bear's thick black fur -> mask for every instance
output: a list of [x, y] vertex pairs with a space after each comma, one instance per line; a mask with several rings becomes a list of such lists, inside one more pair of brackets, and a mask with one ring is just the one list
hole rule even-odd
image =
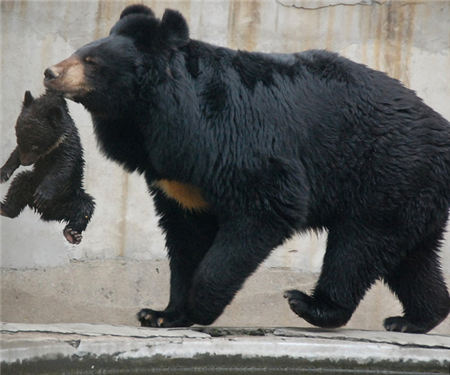
[[295, 290], [284, 293], [294, 312], [314, 325], [325, 327], [340, 327], [349, 320], [365, 293], [377, 279], [383, 279], [404, 305], [404, 316], [386, 319], [385, 326], [389, 331], [426, 332], [444, 320], [450, 310], [450, 299], [439, 265], [438, 249], [444, 233], [450, 202], [450, 124], [395, 79], [330, 52], [313, 50], [294, 54], [270, 54], [235, 51], [190, 39], [187, 24], [180, 13], [167, 9], [160, 21], [146, 6], [138, 5], [125, 9], [108, 37], [93, 42], [79, 49], [69, 58], [46, 70], [44, 84], [81, 103], [90, 111], [100, 146], [107, 157], [121, 164], [128, 170], [143, 173], [153, 196], [166, 238], [171, 270], [170, 302], [164, 311], [144, 309], [137, 314], [142, 325], [170, 327], [212, 323], [230, 302], [243, 283], [273, 249], [295, 233], [308, 230], [327, 230], [329, 234], [321, 275], [311, 296]]
[[27, 205], [37, 211], [45, 221], [55, 220], [68, 222], [63, 232], [67, 240], [72, 243], [77, 244], [81, 241], [82, 233], [90, 220], [94, 210], [94, 202], [91, 196], [86, 193], [82, 186], [84, 161], [82, 148], [77, 130], [69, 114], [67, 105], [64, 98], [59, 94], [48, 92], [35, 100], [28, 90], [25, 94], [22, 110], [16, 124], [17, 145], [7, 161], [0, 171], [0, 182], [6, 182], [20, 165], [34, 165], [33, 170], [22, 172], [12, 181], [5, 198], [0, 207], [0, 215], [12, 218], [17, 217]]

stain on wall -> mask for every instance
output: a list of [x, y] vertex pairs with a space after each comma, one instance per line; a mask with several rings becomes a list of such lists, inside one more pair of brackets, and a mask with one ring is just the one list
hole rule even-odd
[[[160, 1], [140, 1], [152, 7], [160, 17], [166, 8], [178, 9], [188, 20], [193, 38], [237, 49], [253, 51], [294, 52], [312, 48], [336, 51], [354, 60], [388, 73], [416, 91], [429, 104], [450, 119], [450, 1], [385, 0], [377, 1], [244, 0], [240, 1], [210, 0]], [[30, 210], [14, 221], [1, 218], [2, 264], [7, 267], [21, 267], [65, 264], [72, 259], [112, 258], [121, 257], [132, 259], [165, 259], [164, 243], [143, 178], [135, 174], [130, 175], [105, 159], [98, 151], [88, 113], [79, 105], [71, 103], [70, 109], [80, 131], [87, 158], [86, 187], [97, 199], [97, 210], [80, 246], [75, 248], [65, 244], [61, 235], [62, 225], [42, 223]], [[82, 3], [61, 1], [44, 2], [26, 1], [7, 1], [1, 3], [2, 51], [1, 151], [0, 156], [4, 161], [15, 143], [13, 126], [19, 110], [24, 91], [30, 89], [37, 94], [42, 91], [42, 72], [48, 66], [68, 56], [77, 48], [89, 41], [106, 36], [125, 6], [137, 1], [104, 1], [90, 0]], [[325, 243], [325, 236], [306, 235], [295, 238], [273, 254], [263, 267], [286, 267], [319, 271]], [[445, 254], [445, 268], [450, 274], [450, 256]], [[27, 228], [27, 239], [20, 235], [23, 228]], [[1, 185], [0, 192], [4, 195], [8, 185]], [[450, 246], [447, 239], [445, 247], [449, 254]]]

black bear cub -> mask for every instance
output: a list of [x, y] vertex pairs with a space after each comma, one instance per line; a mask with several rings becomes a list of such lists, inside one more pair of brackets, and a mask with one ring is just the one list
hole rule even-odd
[[73, 244], [79, 244], [82, 238], [81, 234], [85, 229], [93, 213], [95, 204], [92, 197], [85, 192], [82, 185], [84, 160], [82, 148], [78, 132], [70, 115], [64, 97], [50, 91], [35, 100], [30, 92], [26, 90], [22, 110], [16, 122], [17, 145], [7, 161], [0, 170], [0, 182], [6, 182], [20, 165], [27, 166], [34, 164], [33, 170], [22, 172], [13, 180], [5, 198], [0, 207], [0, 215], [12, 218], [17, 217], [27, 205], [41, 214], [41, 218], [46, 221], [54, 220], [69, 222], [63, 231], [66, 239]]

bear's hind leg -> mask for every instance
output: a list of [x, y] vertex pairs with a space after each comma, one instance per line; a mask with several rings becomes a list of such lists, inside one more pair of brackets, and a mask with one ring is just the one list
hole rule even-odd
[[404, 315], [400, 316], [387, 318], [384, 322], [385, 330], [414, 333], [425, 333], [434, 328], [447, 317], [450, 310], [450, 297], [441, 271], [438, 252], [439, 244], [442, 237], [443, 229], [436, 234], [427, 238], [407, 255], [396, 268], [385, 277], [385, 281], [401, 302], [404, 308]]
[[64, 236], [67, 240], [69, 242], [73, 244], [80, 244], [82, 237], [82, 233], [86, 228], [93, 214], [95, 208], [95, 204], [93, 198], [82, 190], [79, 190], [76, 194], [72, 201], [67, 202], [64, 206], [68, 210], [62, 214], [66, 216], [68, 223], [63, 231]]
[[58, 197], [57, 199], [48, 201], [44, 206], [39, 208], [39, 212], [41, 213], [41, 218], [46, 221], [64, 221], [68, 223], [62, 232], [67, 241], [73, 244], [80, 244], [82, 237], [81, 233], [85, 230], [93, 214], [95, 208], [95, 204], [93, 198], [81, 189], [66, 196]]
[[293, 311], [302, 318], [313, 325], [325, 328], [335, 328], [345, 325], [349, 320], [365, 293], [375, 281], [379, 278], [383, 271], [383, 261], [375, 256], [380, 252], [375, 250], [378, 245], [375, 240], [369, 240], [374, 236], [367, 233], [363, 236], [361, 228], [344, 228], [340, 230], [331, 230], [328, 237], [326, 253], [324, 259], [321, 274], [313, 293], [309, 295], [296, 290], [286, 291], [284, 295]]

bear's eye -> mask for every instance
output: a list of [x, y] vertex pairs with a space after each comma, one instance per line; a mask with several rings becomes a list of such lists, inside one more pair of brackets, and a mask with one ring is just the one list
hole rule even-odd
[[94, 65], [96, 65], [98, 63], [96, 59], [95, 60], [92, 56], [88, 56], [84, 58], [84, 61], [89, 64]]

